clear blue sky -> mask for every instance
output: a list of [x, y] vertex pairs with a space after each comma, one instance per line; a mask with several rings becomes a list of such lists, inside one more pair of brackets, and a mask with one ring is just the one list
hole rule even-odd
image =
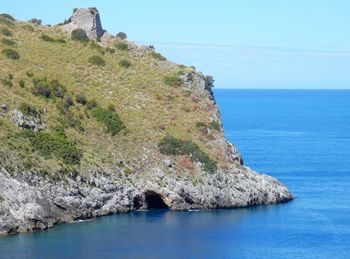
[[221, 88], [350, 88], [350, 0], [344, 0], [198, 0], [183, 0], [163, 1], [159, 0], [97, 1], [53, 1], [33, 0], [29, 1], [11, 0], [0, 3], [0, 12], [10, 13], [22, 21], [35, 17], [43, 20], [44, 24], [57, 24], [70, 16], [74, 7], [85, 7], [96, 6], [100, 11], [103, 27], [113, 34], [122, 31], [126, 32], [130, 40], [141, 43], [155, 45], [156, 49], [171, 60], [188, 65], [193, 65], [205, 73], [213, 75], [216, 80], [216, 87]]

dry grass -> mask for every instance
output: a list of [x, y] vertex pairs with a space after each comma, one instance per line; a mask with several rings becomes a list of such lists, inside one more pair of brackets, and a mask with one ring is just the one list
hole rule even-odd
[[[8, 87], [0, 84], [0, 103], [6, 103], [12, 111], [24, 102], [34, 106], [39, 110], [44, 108], [48, 111], [43, 115], [43, 119], [49, 132], [58, 125], [62, 116], [56, 108], [57, 101], [35, 96], [31, 93], [32, 83], [32, 77], [43, 78], [50, 80], [57, 80], [67, 88], [67, 93], [74, 101], [77, 94], [83, 93], [88, 100], [94, 99], [101, 107], [106, 108], [112, 103], [126, 127], [120, 134], [112, 136], [91, 116], [83, 105], [76, 103], [70, 109], [73, 114], [80, 117], [84, 131], [80, 132], [73, 128], [66, 129], [67, 138], [71, 141], [75, 142], [84, 153], [79, 171], [94, 166], [101, 168], [115, 168], [116, 161], [122, 159], [131, 163], [136, 163], [143, 154], [143, 146], [153, 150], [157, 153], [157, 143], [168, 133], [180, 139], [192, 139], [205, 151], [210, 154], [211, 150], [200, 140], [201, 132], [195, 127], [195, 122], [202, 121], [206, 124], [213, 105], [208, 98], [203, 96], [196, 96], [187, 90], [177, 86], [173, 87], [164, 83], [164, 78], [177, 74], [180, 70], [191, 69], [180, 65], [170, 68], [157, 65], [157, 61], [150, 55], [141, 58], [131, 54], [125, 50], [116, 48], [114, 43], [110, 47], [115, 49], [115, 53], [108, 51], [102, 56], [105, 61], [105, 66], [95, 66], [87, 62], [92, 55], [101, 55], [100, 48], [91, 48], [88, 44], [72, 41], [56, 27], [32, 26], [18, 23], [14, 26], [10, 25], [12, 34], [9, 38], [17, 43], [13, 48], [19, 53], [21, 59], [14, 61], [0, 55], [0, 79], [12, 76], [13, 87]], [[16, 140], [5, 141], [11, 132], [20, 131], [10, 123], [6, 117], [0, 117], [1, 121], [0, 136], [1, 141], [6, 144], [0, 146], [0, 153], [9, 152], [20, 157], [21, 150], [16, 147]], [[58, 169], [60, 162], [41, 159], [36, 165], [49, 171]], [[63, 39], [67, 42], [58, 44], [41, 39], [42, 34], [55, 39]], [[127, 59], [133, 64], [128, 69], [122, 68], [119, 63]], [[27, 156], [16, 162], [25, 164]], [[22, 79], [25, 84], [24, 89], [18, 85]], [[8, 27], [4, 24], [0, 24], [0, 29]], [[0, 51], [7, 47], [0, 45]], [[165, 129], [160, 128], [159, 125], [164, 125]]]

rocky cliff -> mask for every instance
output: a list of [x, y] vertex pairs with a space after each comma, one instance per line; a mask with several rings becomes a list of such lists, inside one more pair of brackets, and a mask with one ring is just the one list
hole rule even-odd
[[[254, 172], [243, 164], [242, 159], [236, 148], [225, 139], [218, 109], [212, 94], [213, 78], [205, 76], [194, 68], [169, 62], [151, 46], [140, 46], [104, 32], [96, 8], [74, 10], [73, 15], [64, 25], [49, 27], [17, 21], [9, 16], [0, 16], [2, 37], [0, 62], [1, 92], [0, 126], [0, 233], [4, 234], [46, 229], [61, 223], [98, 216], [149, 208], [166, 208], [176, 210], [224, 208], [233, 208], [284, 202], [293, 198], [290, 192], [274, 178]], [[83, 29], [90, 40], [73, 38], [71, 34], [76, 29]]]

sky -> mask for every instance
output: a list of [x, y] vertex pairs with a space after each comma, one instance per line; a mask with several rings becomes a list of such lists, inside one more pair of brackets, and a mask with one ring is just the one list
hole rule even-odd
[[64, 1], [53, 0], [49, 1], [37, 0], [26, 1], [14, 0], [8, 1], [0, 0], [0, 12], [11, 14], [20, 20], [27, 20], [34, 17], [43, 20], [43, 24], [57, 24], [70, 16], [74, 7], [98, 7], [103, 27], [112, 35], [121, 31], [126, 32], [129, 40], [142, 44], [153, 44], [156, 49], [170, 60], [183, 64], [195, 67], [204, 73], [214, 76], [216, 88], [235, 88], [324, 89], [350, 89], [350, 0], [344, 0], [175, 0], [113, 0], [90, 1], [86, 0]]

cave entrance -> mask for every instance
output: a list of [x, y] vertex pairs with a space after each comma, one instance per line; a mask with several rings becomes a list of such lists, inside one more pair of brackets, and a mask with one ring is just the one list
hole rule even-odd
[[159, 194], [153, 191], [146, 191], [144, 194], [144, 201], [147, 209], [167, 209], [169, 208], [165, 203], [163, 200], [163, 197]]

